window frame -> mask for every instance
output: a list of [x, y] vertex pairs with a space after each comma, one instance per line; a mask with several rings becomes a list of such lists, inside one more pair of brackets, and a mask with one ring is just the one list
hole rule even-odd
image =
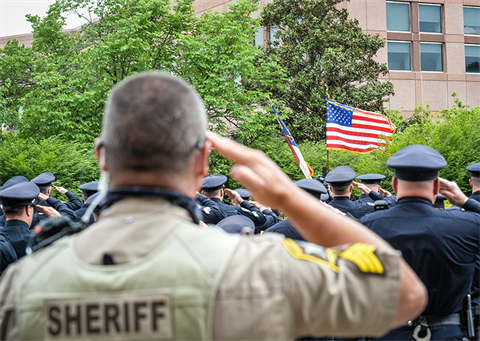
[[[411, 21], [412, 15], [412, 9], [411, 2], [390, 1], [386, 1], [386, 31], [389, 32], [395, 32], [408, 33], [412, 33], [412, 19]], [[408, 31], [402, 31], [388, 30], [388, 15], [387, 6], [389, 3], [396, 4], [408, 5]]]
[[470, 8], [477, 9], [479, 12], [480, 10], [480, 6], [468, 6], [464, 5], [463, 8], [463, 24], [464, 30], [463, 34], [467, 36], [472, 36], [476, 37], [480, 36], [480, 32], [479, 34], [465, 33], [465, 10], [466, 8]]
[[[464, 44], [465, 60], [465, 73], [468, 74], [480, 74], [480, 69], [479, 72], [469, 72], [467, 71], [466, 56], [467, 58], [466, 53], [466, 47], [469, 46], [474, 46], [479, 48], [480, 50], [480, 44]], [[479, 59], [480, 57], [480, 52], [479, 54]]]
[[[412, 58], [413, 53], [412, 48], [413, 46], [412, 41], [394, 40], [387, 40], [386, 44], [387, 48], [387, 66], [389, 69], [389, 71], [400, 72], [412, 72], [413, 70], [413, 62]], [[389, 59], [388, 57], [389, 53], [388, 44], [391, 43], [407, 43], [409, 44], [410, 58], [410, 69], [408, 70], [398, 70], [390, 69], [389, 64]]]
[[[418, 3], [418, 25], [419, 33], [424, 34], [438, 34], [442, 35], [444, 34], [443, 30], [444, 31], [442, 19], [443, 15], [443, 8], [442, 4], [424, 3]], [[423, 6], [428, 6], [439, 7], [440, 9], [440, 32], [427, 32], [421, 31], [420, 26], [420, 7]]]
[[[421, 42], [423, 41], [419, 42], [419, 47], [420, 67], [420, 72], [439, 73], [445, 73], [445, 67], [444, 48], [445, 43], [433, 42]], [[434, 71], [422, 70], [422, 55], [421, 48], [422, 44], [435, 45], [440, 45], [441, 47], [441, 56], [442, 70], [440, 71]]]

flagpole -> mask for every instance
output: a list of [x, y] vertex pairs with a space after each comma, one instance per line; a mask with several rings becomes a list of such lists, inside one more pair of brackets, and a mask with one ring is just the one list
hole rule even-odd
[[329, 151], [327, 148], [327, 173], [329, 173]]

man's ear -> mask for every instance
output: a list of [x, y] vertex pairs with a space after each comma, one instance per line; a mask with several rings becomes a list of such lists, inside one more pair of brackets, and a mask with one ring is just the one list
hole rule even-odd
[[471, 178], [470, 177], [469, 182], [470, 187], [474, 188], [473, 187], [473, 182]]
[[104, 147], [102, 146], [100, 147], [95, 149], [95, 155], [97, 158], [97, 163], [100, 170], [106, 172], [108, 171], [108, 169], [106, 161], [106, 151]]
[[439, 194], [440, 183], [440, 179], [437, 177], [434, 181], [434, 185], [433, 189], [435, 197]]
[[352, 193], [354, 187], [353, 184], [351, 184], [349, 190], [350, 193]]
[[25, 208], [25, 212], [28, 217], [33, 216], [34, 212], [34, 211], [33, 207], [29, 206], [26, 206]]
[[398, 179], [395, 177], [393, 177], [392, 180], [392, 188], [395, 193], [398, 193], [397, 188], [398, 190]]

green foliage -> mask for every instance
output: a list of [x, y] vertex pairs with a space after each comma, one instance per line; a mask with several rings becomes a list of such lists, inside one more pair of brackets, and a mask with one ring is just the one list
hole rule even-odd
[[53, 183], [59, 186], [64, 187], [77, 194], [81, 195], [79, 188], [80, 184], [87, 182], [99, 180], [99, 172], [93, 152], [93, 146], [90, 144], [84, 144], [76, 142], [67, 142], [57, 137], [52, 137], [38, 141], [32, 138], [22, 139], [10, 133], [4, 133], [0, 141], [1, 146], [0, 151], [0, 183], [3, 183], [10, 178], [17, 175], [22, 175], [31, 180], [38, 175], [44, 172], [52, 172], [58, 179]]
[[348, 19], [348, 12], [338, 6], [343, 0], [276, 0], [272, 3], [266, 4], [262, 13], [262, 25], [266, 27], [276, 27], [275, 40], [267, 50], [264, 56], [260, 56], [262, 61], [276, 59], [286, 71], [288, 79], [280, 88], [275, 86], [266, 88], [275, 98], [284, 100], [286, 106], [296, 114], [286, 119], [286, 123], [293, 135], [302, 140], [319, 140], [325, 138], [326, 104], [326, 86], [330, 87], [329, 92], [337, 101], [367, 110], [383, 112], [383, 104], [393, 92], [393, 86], [390, 81], [379, 81], [377, 76], [388, 73], [387, 66], [374, 60], [376, 53], [386, 42], [378, 36], [363, 33], [356, 19]]
[[[207, 12], [200, 17], [194, 15], [193, 0], [95, 0], [58, 0], [49, 7], [46, 17], [28, 16], [34, 31], [34, 41], [31, 48], [26, 48], [13, 41], [0, 50], [0, 122], [15, 130], [21, 138], [33, 137], [38, 140], [54, 136], [60, 136], [67, 140], [91, 142], [100, 132], [105, 100], [113, 86], [128, 76], [147, 70], [159, 70], [175, 74], [189, 81], [197, 90], [205, 102], [209, 119], [212, 129], [250, 140], [263, 133], [275, 121], [272, 117], [261, 114], [269, 93], [248, 88], [243, 84], [249, 79], [261, 84], [268, 84], [274, 76], [265, 77], [265, 71], [279, 77], [281, 73], [274, 61], [264, 62], [258, 67], [253, 63], [263, 52], [251, 44], [259, 21], [250, 15], [258, 9], [258, 0], [242, 0], [230, 6], [230, 11], [217, 13]], [[78, 13], [88, 13], [83, 17], [88, 21], [79, 31], [63, 32], [62, 28], [65, 22], [64, 14], [72, 11]]]

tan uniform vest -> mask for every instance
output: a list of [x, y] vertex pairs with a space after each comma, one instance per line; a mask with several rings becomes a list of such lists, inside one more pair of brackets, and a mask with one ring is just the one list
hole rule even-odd
[[238, 236], [226, 234], [214, 229], [203, 230], [186, 223], [174, 230], [158, 248], [137, 262], [120, 265], [96, 266], [88, 264], [79, 259], [75, 251], [75, 236], [65, 238], [26, 259], [20, 277], [21, 286], [18, 291], [16, 316], [20, 338], [25, 340], [44, 339], [62, 340], [79, 339], [89, 339], [146, 340], [151, 339], [206, 340], [211, 339], [216, 293], [220, 282], [239, 241]]

